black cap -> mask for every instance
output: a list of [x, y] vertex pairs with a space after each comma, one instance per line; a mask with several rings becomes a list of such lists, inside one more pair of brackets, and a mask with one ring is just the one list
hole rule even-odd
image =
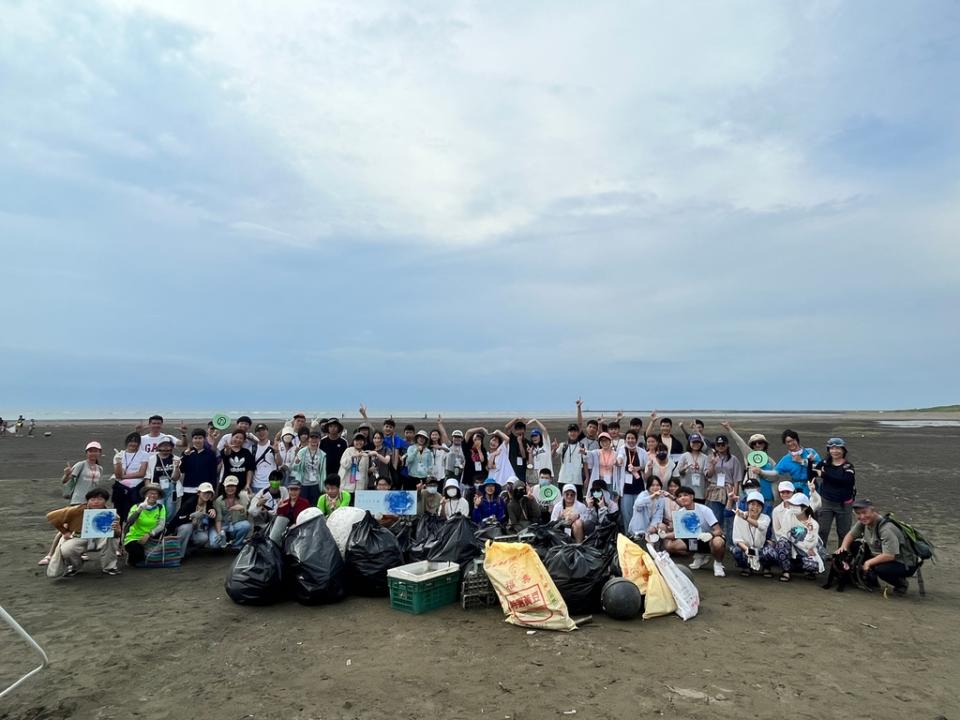
[[853, 503], [851, 507], [856, 510], [857, 509], [863, 509], [870, 508], [874, 507], [874, 506], [871, 500], [865, 498], [863, 499], [857, 500]]
[[568, 432], [573, 431], [579, 432], [580, 430], [579, 426], [575, 423], [571, 423], [570, 425], [569, 423], [567, 430]]
[[255, 428], [255, 432], [257, 432], [261, 430], [268, 430], [268, 426], [267, 425], [263, 423], [258, 423]]
[[247, 416], [243, 415], [243, 416], [238, 417], [236, 422], [238, 423], [242, 422], [246, 422], [248, 425], [252, 423], [251, 417]]
[[729, 445], [729, 438], [725, 435], [721, 434], [716, 436], [715, 440], [715, 444], [722, 444]]

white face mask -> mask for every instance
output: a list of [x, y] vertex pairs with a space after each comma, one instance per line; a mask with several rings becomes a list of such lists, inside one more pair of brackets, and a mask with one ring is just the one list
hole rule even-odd
[[432, 486], [428, 486], [425, 491], [429, 494], [437, 494], [438, 492], [438, 488]]
[[458, 493], [457, 489], [453, 488], [448, 488], [445, 492], [446, 496], [450, 498], [454, 498], [456, 497]]

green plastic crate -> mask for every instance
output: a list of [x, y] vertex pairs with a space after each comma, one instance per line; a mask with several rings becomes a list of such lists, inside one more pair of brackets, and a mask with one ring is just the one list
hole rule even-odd
[[452, 572], [447, 572], [436, 577], [416, 581], [388, 575], [388, 583], [391, 607], [395, 609], [414, 614], [421, 614], [456, 601], [459, 582], [459, 568]]

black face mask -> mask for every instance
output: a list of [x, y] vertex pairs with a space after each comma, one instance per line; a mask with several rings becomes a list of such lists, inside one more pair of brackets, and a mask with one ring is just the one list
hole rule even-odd
[[668, 457], [668, 453], [666, 452], [662, 452], [662, 451], [656, 453], [656, 457], [660, 460], [664, 460]]
[[513, 496], [515, 500], [519, 502], [526, 494], [525, 489], [521, 488], [515, 488], [513, 491]]

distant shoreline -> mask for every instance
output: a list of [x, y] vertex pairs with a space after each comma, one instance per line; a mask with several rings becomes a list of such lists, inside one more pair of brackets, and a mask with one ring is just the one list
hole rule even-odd
[[[794, 418], [817, 419], [839, 418], [869, 420], [898, 420], [915, 418], [921, 420], [960, 420], [960, 410], [836, 411], [752, 411], [658, 410], [658, 417], [672, 417], [675, 423], [700, 418]], [[138, 417], [36, 417], [36, 423], [51, 426], [107, 424], [128, 426], [132, 427], [145, 420], [150, 413], [146, 413]], [[466, 420], [489, 419], [507, 419], [516, 415], [511, 412], [459, 412], [452, 414], [443, 413], [444, 422], [456, 423]], [[182, 419], [189, 425], [206, 424], [214, 414], [204, 416], [195, 412], [187, 414], [163, 413], [167, 424], [178, 424]], [[372, 421], [377, 422], [389, 416], [404, 422], [424, 422], [424, 413], [412, 413], [408, 412], [387, 414], [373, 412], [368, 413]], [[276, 421], [289, 419], [294, 411], [288, 413], [251, 411], [246, 413], [255, 420]], [[545, 421], [560, 421], [575, 418], [575, 412], [553, 413], [525, 413], [524, 417], [536, 417]], [[588, 417], [603, 415], [611, 419], [617, 411], [585, 409], [583, 414]], [[647, 421], [651, 411], [624, 411], [625, 419], [638, 415]], [[355, 414], [338, 415], [349, 424], [359, 423], [362, 418]], [[438, 415], [434, 413], [427, 413], [426, 421], [433, 423]], [[310, 421], [315, 417], [329, 417], [324, 414], [305, 413]], [[16, 415], [6, 419], [11, 425]]]

